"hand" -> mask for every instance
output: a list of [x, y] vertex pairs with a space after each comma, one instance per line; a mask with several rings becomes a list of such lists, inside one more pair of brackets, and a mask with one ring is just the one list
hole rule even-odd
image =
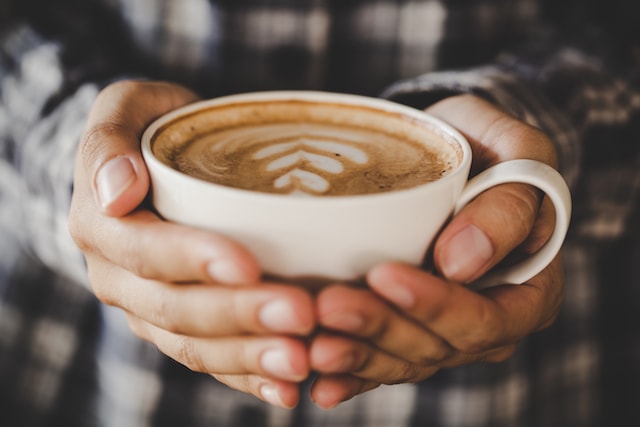
[[302, 338], [314, 328], [313, 305], [310, 295], [301, 289], [277, 284], [260, 283], [260, 269], [254, 257], [238, 244], [220, 235], [163, 221], [143, 202], [149, 190], [149, 177], [140, 153], [139, 142], [142, 131], [157, 116], [197, 99], [193, 93], [177, 85], [148, 82], [121, 82], [109, 86], [100, 93], [90, 113], [87, 129], [79, 147], [74, 180], [74, 190], [69, 218], [71, 235], [86, 256], [90, 283], [96, 295], [102, 302], [122, 308], [134, 333], [156, 345], [164, 353], [193, 370], [211, 374], [223, 383], [277, 405], [291, 407], [299, 400], [298, 382], [306, 378], [309, 372], [307, 348]]
[[[466, 206], [444, 229], [434, 246], [434, 262], [439, 275], [430, 274], [417, 268], [392, 263], [378, 266], [367, 275], [369, 290], [336, 285], [324, 289], [317, 297], [317, 318], [324, 331], [316, 336], [310, 347], [311, 368], [321, 373], [312, 388], [312, 397], [319, 406], [328, 408], [379, 385], [422, 381], [441, 369], [482, 361], [497, 362], [509, 357], [523, 338], [550, 325], [557, 316], [563, 293], [563, 279], [559, 257], [545, 270], [525, 284], [491, 288], [478, 293], [464, 286], [482, 275], [511, 253], [526, 254], [535, 252], [549, 238], [554, 224], [553, 207], [536, 189], [523, 184], [504, 184], [488, 190]], [[523, 158], [540, 160], [556, 167], [556, 158], [552, 143], [539, 131], [517, 120], [485, 101], [468, 94], [447, 99], [429, 108], [428, 112], [449, 122], [466, 136], [472, 145], [474, 160], [473, 171], [477, 172], [504, 160]]]

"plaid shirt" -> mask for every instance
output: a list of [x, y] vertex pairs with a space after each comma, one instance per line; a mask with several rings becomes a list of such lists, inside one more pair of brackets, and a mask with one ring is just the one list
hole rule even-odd
[[[637, 8], [622, 1], [446, 0], [173, 0], [0, 0], [0, 423], [4, 426], [328, 426], [640, 426], [636, 401], [640, 396], [640, 143]], [[101, 305], [88, 289], [83, 257], [68, 235], [67, 224], [75, 150], [89, 109], [101, 86], [129, 76], [169, 79], [188, 85], [207, 97], [242, 91], [285, 88], [307, 88], [380, 95], [419, 107], [456, 92], [472, 92], [486, 97], [548, 133], [558, 145], [562, 172], [573, 187], [575, 214], [565, 249], [566, 301], [555, 325], [524, 340], [512, 358], [500, 364], [477, 364], [443, 371], [422, 383], [380, 387], [326, 412], [304, 398], [295, 410], [276, 409], [216, 382], [209, 376], [191, 372], [132, 335], [121, 311]]]

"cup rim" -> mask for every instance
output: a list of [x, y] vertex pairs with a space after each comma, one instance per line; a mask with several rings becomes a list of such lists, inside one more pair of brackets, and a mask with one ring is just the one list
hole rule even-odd
[[[154, 120], [145, 128], [141, 138], [141, 151], [150, 176], [154, 175], [154, 169], [171, 178], [189, 185], [224, 193], [229, 197], [251, 197], [252, 199], [291, 204], [335, 204], [371, 201], [376, 201], [382, 198], [390, 200], [417, 192], [426, 187], [430, 188], [442, 185], [462, 174], [468, 174], [471, 162], [471, 149], [467, 140], [460, 132], [444, 121], [422, 110], [394, 102], [386, 99], [354, 94], [308, 90], [279, 90], [239, 93], [196, 101], [165, 113]], [[336, 195], [297, 197], [275, 193], [269, 193], [223, 185], [197, 178], [179, 171], [167, 165], [158, 159], [153, 152], [151, 144], [154, 135], [167, 123], [200, 110], [227, 104], [247, 102], [262, 102], [271, 100], [278, 101], [298, 101], [329, 102], [360, 106], [366, 106], [377, 110], [402, 114], [423, 122], [429, 123], [435, 132], [441, 133], [443, 137], [458, 142], [462, 156], [459, 164], [448, 174], [436, 180], [419, 184], [409, 188], [366, 194]]]

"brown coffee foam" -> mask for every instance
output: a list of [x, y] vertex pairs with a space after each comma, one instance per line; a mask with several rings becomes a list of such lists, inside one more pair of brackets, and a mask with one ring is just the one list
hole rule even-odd
[[[176, 119], [160, 129], [153, 142], [154, 153], [163, 163], [194, 177], [224, 185], [257, 191], [288, 193], [298, 185], [305, 193], [326, 195], [363, 194], [407, 188], [440, 178], [459, 163], [457, 150], [427, 124], [405, 115], [381, 112], [370, 108], [287, 100], [228, 105], [210, 108]], [[284, 150], [275, 156], [302, 156], [301, 160], [287, 169], [279, 169], [275, 172], [266, 170], [266, 165], [274, 159], [268, 158], [257, 161], [251, 158], [252, 154], [270, 144], [286, 144], [298, 142], [290, 151]], [[294, 169], [302, 170], [301, 174], [315, 175], [311, 183], [325, 180], [330, 183], [328, 191], [312, 191], [293, 174], [289, 177], [293, 185], [280, 189], [274, 189], [273, 181]], [[368, 153], [368, 164], [357, 164], [336, 153], [329, 153], [323, 146], [335, 143]], [[330, 173], [316, 166], [306, 157], [323, 158], [334, 156], [336, 160], [327, 159], [325, 163], [341, 162], [345, 170], [340, 174]], [[307, 140], [322, 140], [319, 147], [306, 144]]]

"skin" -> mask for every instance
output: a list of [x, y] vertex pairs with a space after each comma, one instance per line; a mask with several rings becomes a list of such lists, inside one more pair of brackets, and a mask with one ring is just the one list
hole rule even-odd
[[[442, 272], [455, 253], [448, 253], [448, 246], [459, 233], [470, 226], [482, 229], [492, 242], [493, 255], [475, 269], [463, 269], [446, 278], [438, 277], [408, 266], [393, 263], [377, 266], [366, 277], [370, 289], [362, 290], [337, 284], [324, 289], [317, 297], [317, 321], [326, 331], [315, 337], [310, 347], [311, 368], [322, 373], [312, 388], [311, 397], [321, 407], [328, 408], [379, 385], [422, 381], [441, 369], [477, 362], [501, 362], [511, 356], [520, 340], [532, 333], [548, 327], [557, 316], [563, 295], [563, 277], [559, 256], [545, 270], [524, 285], [495, 287], [479, 293], [470, 290], [463, 285], [480, 276], [511, 252], [518, 255], [533, 253], [543, 245], [551, 234], [554, 213], [551, 203], [530, 186], [509, 184], [495, 187], [476, 198], [442, 231], [434, 250], [435, 266]], [[538, 131], [521, 123], [480, 99], [465, 95], [444, 100], [426, 110], [460, 129], [472, 144], [475, 170], [481, 170], [498, 162], [516, 158], [538, 159], [555, 167], [556, 159], [550, 141]]]
[[[413, 267], [396, 264], [379, 265], [367, 274], [367, 289], [355, 289], [339, 284], [330, 285], [314, 296], [300, 287], [265, 281], [255, 258], [239, 244], [220, 235], [162, 221], [144, 201], [150, 186], [138, 142], [145, 127], [161, 114], [198, 99], [196, 95], [182, 87], [164, 82], [124, 81], [104, 88], [93, 105], [77, 155], [69, 226], [71, 234], [86, 257], [90, 284], [101, 302], [122, 308], [135, 335], [156, 345], [162, 352], [193, 370], [213, 375], [219, 381], [277, 406], [293, 408], [300, 398], [299, 383], [313, 371], [320, 373], [311, 390], [311, 397], [319, 406], [327, 409], [379, 385], [421, 381], [443, 368], [483, 361], [497, 362], [510, 357], [520, 339], [553, 323], [562, 299], [563, 281], [559, 259], [528, 283], [520, 286], [503, 286], [476, 293], [464, 287], [511, 253], [530, 253], [545, 243], [553, 226], [553, 212], [537, 191], [525, 185], [509, 184], [491, 188], [468, 205], [443, 229], [434, 249], [434, 262], [440, 274], [434, 275]], [[475, 172], [506, 159], [531, 158], [556, 166], [554, 147], [544, 135], [478, 98], [464, 95], [449, 98], [429, 108], [429, 112], [450, 122], [467, 136], [473, 147]], [[459, 247], [470, 247], [468, 237], [482, 235], [480, 251], [470, 250], [462, 263]]]

